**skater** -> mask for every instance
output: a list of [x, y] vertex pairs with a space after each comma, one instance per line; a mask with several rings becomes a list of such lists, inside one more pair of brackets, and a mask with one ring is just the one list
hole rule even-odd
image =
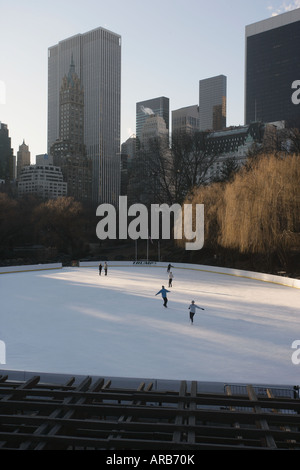
[[172, 272], [170, 272], [169, 275], [169, 285], [167, 286], [172, 287], [172, 281], [174, 277]]
[[194, 301], [193, 299], [189, 307], [190, 312], [190, 316], [191, 324], [193, 324], [193, 319], [195, 314], [196, 308], [203, 310], [205, 310], [204, 308], [197, 306], [194, 302]]
[[169, 273], [171, 268], [173, 267], [170, 263], [167, 268], [167, 272]]
[[102, 265], [100, 262], [99, 267], [99, 275], [101, 276], [102, 269]]
[[162, 288], [156, 295], [155, 293], [156, 297], [160, 292], [162, 296], [164, 303], [163, 301], [163, 306], [167, 308], [167, 304], [168, 300], [167, 297], [167, 293], [171, 291], [168, 291], [163, 285]]
[[104, 264], [105, 277], [107, 274], [108, 267], [106, 261]]

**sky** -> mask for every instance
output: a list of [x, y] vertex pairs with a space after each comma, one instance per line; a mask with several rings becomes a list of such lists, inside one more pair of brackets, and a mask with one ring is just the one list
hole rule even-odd
[[1, 51], [0, 58], [0, 122], [7, 124], [15, 156], [24, 139], [31, 153], [31, 163], [35, 163], [35, 155], [47, 153], [47, 130], [48, 48], [69, 37], [101, 27], [120, 35], [122, 39], [121, 124], [121, 143], [135, 133], [135, 103], [165, 95], [170, 101], [170, 118], [172, 110], [199, 103], [199, 80], [222, 74], [227, 76], [227, 125], [244, 125], [244, 100], [245, 26], [300, 7], [300, 0], [246, 0], [153, 0], [149, 2], [145, 0], [53, 0], [49, 1], [31, 0], [0, 0], [1, 21], [0, 36]]

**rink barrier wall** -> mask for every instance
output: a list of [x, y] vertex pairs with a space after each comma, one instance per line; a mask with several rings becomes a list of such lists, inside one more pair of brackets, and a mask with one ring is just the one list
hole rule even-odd
[[[184, 269], [226, 275], [235, 277], [239, 277], [286, 286], [300, 289], [300, 279], [296, 279], [283, 276], [269, 274], [236, 269], [225, 268], [221, 267], [203, 265], [180, 263], [174, 263], [172, 269]], [[108, 266], [109, 268], [118, 267], [155, 267], [166, 268], [168, 264], [172, 264], [172, 262], [144, 261], [107, 261]], [[79, 267], [98, 267], [101, 261], [103, 266], [105, 264], [101, 260], [91, 262], [85, 261], [79, 262]]]
[[[96, 381], [102, 377], [106, 382], [111, 380], [111, 388], [127, 388], [137, 389], [141, 382], [152, 383], [153, 385], [152, 390], [168, 391], [179, 392], [182, 379], [159, 379], [152, 377], [121, 377], [100, 375], [61, 373], [36, 371], [0, 369], [0, 376], [4, 376], [8, 375], [9, 380], [20, 381], [25, 382], [35, 376], [39, 376], [42, 384], [55, 384], [60, 385], [75, 377], [74, 385], [80, 384], [86, 377], [90, 377], [92, 381]], [[224, 386], [228, 383], [219, 381], [197, 381], [197, 389], [199, 393], [224, 393]], [[285, 390], [293, 390], [295, 385], [293, 384], [257, 383], [252, 383], [253, 387], [278, 389]], [[232, 385], [244, 387], [250, 384], [244, 382], [236, 383], [227, 382]], [[184, 380], [187, 384], [188, 391], [195, 380]]]
[[10, 266], [0, 267], [0, 274], [17, 273], [21, 272], [40, 271], [48, 270], [61, 269], [62, 267], [62, 263], [52, 263], [50, 264], [26, 265], [20, 266]]

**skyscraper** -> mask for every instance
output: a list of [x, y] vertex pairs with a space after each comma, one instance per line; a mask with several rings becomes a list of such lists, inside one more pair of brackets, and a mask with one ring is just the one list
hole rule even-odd
[[223, 130], [226, 126], [226, 106], [227, 84], [227, 78], [223, 74], [218, 76], [205, 79], [199, 81], [199, 103], [200, 125], [200, 130], [204, 131], [207, 130]]
[[160, 97], [136, 103], [136, 131], [137, 145], [140, 145], [144, 125], [148, 118], [152, 115], [160, 116], [165, 121], [166, 128], [169, 133], [169, 98], [163, 97]]
[[142, 145], [145, 150], [149, 149], [150, 143], [153, 139], [158, 139], [162, 141], [167, 145], [169, 139], [168, 130], [165, 121], [161, 116], [157, 115], [150, 115], [146, 121], [143, 127], [141, 135], [141, 141]]
[[172, 111], [172, 135], [176, 132], [183, 133], [191, 133], [199, 131], [200, 127], [199, 122], [199, 105], [192, 105], [194, 106], [189, 106]]
[[29, 147], [26, 145], [24, 139], [23, 142], [19, 147], [19, 149], [17, 153], [17, 178], [19, 179], [22, 169], [26, 166], [30, 165], [30, 154]]
[[97, 203], [107, 202], [117, 205], [120, 192], [120, 110], [121, 88], [121, 36], [102, 28], [98, 28], [84, 34], [79, 34], [70, 38], [63, 40], [56, 45], [49, 48], [48, 55], [48, 154], [52, 145], [60, 136], [60, 91], [63, 77], [68, 74], [72, 56], [84, 94], [84, 142], [86, 149], [87, 157], [92, 160], [93, 168], [92, 195], [93, 201]]
[[11, 147], [11, 139], [9, 136], [8, 126], [0, 121], [0, 180], [7, 182], [12, 181], [15, 177], [15, 158], [13, 154], [13, 150]]
[[300, 52], [299, 48], [300, 38], [300, 8], [286, 13], [246, 26], [245, 35], [245, 124], [255, 121], [269, 122], [280, 121], [287, 121], [287, 124], [299, 124], [300, 94], [298, 90], [300, 86]]
[[92, 193], [92, 160], [87, 157], [84, 142], [84, 91], [77, 73], [72, 56], [68, 74], [63, 77], [60, 91], [59, 112], [59, 137], [50, 148], [50, 154], [53, 159], [54, 165], [59, 166], [62, 170], [65, 182], [67, 183], [67, 195], [83, 202], [90, 202]]

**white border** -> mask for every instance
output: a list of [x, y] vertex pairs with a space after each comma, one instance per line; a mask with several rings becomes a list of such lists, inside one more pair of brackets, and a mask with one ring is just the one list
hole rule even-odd
[[41, 270], [60, 269], [62, 268], [62, 263], [54, 263], [50, 264], [44, 264], [32, 265], [14, 266], [10, 266], [0, 267], [0, 274], [16, 273], [21, 272], [37, 271]]
[[[300, 289], [300, 279], [296, 279], [282, 276], [268, 274], [242, 270], [211, 266], [192, 264], [170, 262], [173, 266], [173, 269], [185, 269], [201, 271], [246, 278], [266, 282], [277, 284]], [[146, 261], [107, 261], [108, 267], [143, 267], [147, 266], [152, 267], [159, 267], [166, 268], [169, 262]], [[105, 264], [100, 260], [95, 262], [80, 262], [78, 267], [98, 267], [99, 263]]]

